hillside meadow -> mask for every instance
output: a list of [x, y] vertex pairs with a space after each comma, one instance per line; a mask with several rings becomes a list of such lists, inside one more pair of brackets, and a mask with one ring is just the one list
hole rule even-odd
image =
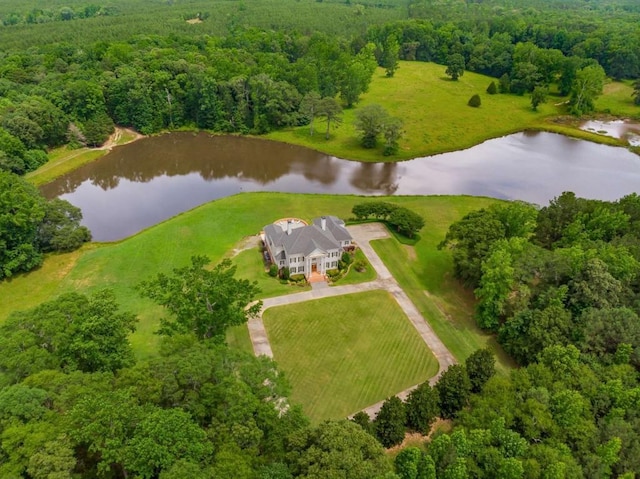
[[[308, 125], [274, 132], [265, 135], [271, 139], [303, 145], [338, 157], [366, 161], [396, 161], [468, 148], [489, 139], [528, 129], [553, 131], [593, 141], [621, 145], [617, 140], [578, 130], [575, 124], [557, 123], [549, 120], [566, 114], [565, 97], [550, 95], [547, 102], [539, 106], [537, 112], [532, 110], [529, 95], [486, 94], [486, 89], [495, 78], [466, 71], [458, 81], [452, 81], [445, 74], [445, 66], [432, 63], [402, 61], [393, 78], [387, 78], [382, 68], [377, 69], [368, 91], [354, 108], [344, 111], [342, 125], [331, 127], [329, 140], [325, 140], [326, 122], [315, 120], [316, 133], [310, 137]], [[388, 157], [383, 157], [381, 143], [377, 148], [368, 150], [361, 147], [354, 125], [357, 109], [366, 104], [381, 104], [389, 113], [402, 119], [404, 132], [398, 154]], [[632, 101], [630, 83], [613, 82], [608, 84], [604, 94], [596, 103], [597, 110], [612, 114], [629, 115], [633, 112], [640, 113]], [[466, 105], [473, 94], [480, 94], [482, 104], [478, 109]]]
[[[137, 314], [139, 319], [138, 330], [130, 338], [138, 357], [145, 358], [155, 354], [159, 338], [154, 334], [163, 311], [138, 295], [134, 287], [141, 281], [161, 272], [167, 272], [187, 264], [193, 255], [208, 255], [214, 263], [229, 254], [237, 243], [245, 237], [257, 234], [266, 224], [284, 216], [294, 216], [309, 220], [323, 214], [333, 214], [348, 219], [353, 204], [374, 199], [352, 196], [310, 195], [270, 193], [245, 193], [206, 204], [168, 220], [125, 240], [116, 243], [90, 244], [77, 252], [47, 257], [42, 268], [31, 273], [17, 276], [0, 284], [0, 322], [14, 310], [29, 308], [62, 293], [72, 291], [88, 292], [107, 287], [113, 289], [123, 308]], [[439, 331], [461, 331], [474, 338], [464, 346], [448, 343], [446, 338], [456, 339], [456, 333], [442, 338], [461, 361], [477, 347], [488, 344], [497, 349], [490, 337], [474, 326], [472, 294], [461, 287], [451, 276], [451, 260], [448, 252], [437, 250], [437, 244], [443, 239], [449, 225], [468, 212], [496, 201], [492, 199], [460, 196], [434, 196], [430, 197], [392, 197], [388, 200], [419, 212], [427, 220], [420, 239], [411, 250], [410, 257], [390, 258], [390, 262], [406, 268], [415, 279], [417, 287], [429, 293], [425, 300], [435, 313]], [[234, 330], [234, 343], [247, 347], [246, 332]], [[239, 271], [238, 276], [254, 278], [256, 273]], [[274, 285], [269, 294], [281, 294], [285, 291]], [[242, 265], [251, 265], [251, 261], [242, 256]]]

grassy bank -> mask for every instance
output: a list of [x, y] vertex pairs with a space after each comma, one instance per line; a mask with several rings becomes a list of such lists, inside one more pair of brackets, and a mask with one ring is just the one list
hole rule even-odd
[[[371, 161], [392, 161], [412, 158], [468, 148], [489, 139], [528, 129], [553, 131], [593, 141], [622, 145], [619, 141], [580, 131], [575, 125], [567, 124], [560, 125], [547, 120], [566, 113], [565, 98], [553, 96], [535, 112], [531, 108], [529, 95], [488, 95], [486, 90], [490, 82], [498, 80], [467, 71], [458, 81], [452, 81], [443, 74], [446, 67], [432, 63], [414, 62], [400, 62], [400, 67], [393, 78], [385, 78], [383, 69], [378, 69], [371, 84], [369, 92], [364, 95], [356, 108], [345, 111], [342, 125], [332, 130], [330, 140], [324, 138], [325, 124], [316, 120], [316, 134], [309, 136], [309, 127], [301, 127], [269, 133], [268, 138], [302, 145], [343, 158]], [[360, 146], [354, 126], [355, 112], [359, 107], [372, 103], [379, 103], [393, 115], [402, 118], [404, 122], [404, 135], [400, 143], [400, 152], [391, 158], [382, 156], [382, 147], [367, 151]], [[631, 87], [628, 83], [612, 82], [605, 87], [605, 94], [595, 103], [598, 111], [627, 116], [640, 114], [640, 109], [631, 102]], [[481, 96], [482, 104], [480, 108], [472, 108], [467, 105], [469, 98], [476, 93]]]
[[[241, 239], [259, 232], [264, 225], [284, 216], [294, 216], [309, 220], [328, 212], [347, 219], [355, 203], [374, 199], [350, 196], [312, 195], [265, 193], [245, 193], [209, 203], [164, 222], [121, 242], [88, 245], [78, 252], [48, 257], [42, 268], [27, 275], [19, 275], [0, 284], [0, 322], [13, 310], [29, 308], [64, 292], [76, 290], [86, 292], [105, 287], [113, 288], [119, 301], [124, 308], [137, 314], [140, 320], [137, 332], [130, 337], [139, 358], [155, 354], [158, 339], [155, 333], [162, 310], [138, 296], [133, 286], [157, 273], [188, 264], [192, 254], [206, 254], [214, 261], [218, 261], [230, 252]], [[391, 259], [414, 277], [414, 292], [426, 290], [438, 301], [447, 306], [448, 321], [443, 321], [439, 334], [462, 329], [471, 337], [478, 338], [465, 347], [447, 344], [461, 358], [471, 353], [474, 344], [484, 344], [488, 338], [469, 326], [472, 322], [472, 297], [450, 278], [451, 262], [448, 252], [436, 250], [436, 245], [444, 236], [449, 225], [469, 211], [486, 205], [495, 200], [463, 196], [439, 197], [393, 197], [387, 199], [415, 210], [425, 217], [427, 225], [421, 232], [422, 238], [412, 250], [415, 255], [405, 260]], [[259, 259], [246, 250], [236, 258], [241, 276], [256, 276], [241, 272], [260, 264]], [[265, 295], [284, 294], [289, 288], [264, 277], [262, 283]], [[236, 334], [237, 343], [243, 344], [242, 334]]]
[[396, 302], [387, 291], [372, 291], [269, 309], [265, 312], [264, 320], [276, 360], [293, 385], [292, 400], [303, 405], [305, 411], [313, 421], [342, 418], [425, 380], [434, 375], [439, 368], [436, 360]]

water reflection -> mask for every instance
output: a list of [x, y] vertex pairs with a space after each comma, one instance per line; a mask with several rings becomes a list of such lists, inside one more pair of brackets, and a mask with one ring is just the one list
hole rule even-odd
[[632, 146], [640, 146], [640, 124], [622, 120], [601, 121], [597, 120], [591, 120], [585, 122], [580, 125], [581, 129], [616, 138], [625, 140]]
[[471, 149], [398, 163], [362, 163], [343, 160], [297, 146], [249, 138], [187, 133], [174, 133], [142, 140], [116, 149], [104, 157], [41, 188], [48, 198], [60, 196], [83, 209], [84, 223], [91, 229], [95, 240], [108, 241], [122, 238], [200, 204], [244, 191], [267, 191], [380, 195], [404, 194], [466, 194], [519, 199], [541, 204], [567, 190], [575, 191], [578, 195], [592, 198], [613, 199], [638, 190], [640, 185], [640, 158], [624, 149], [605, 146], [553, 134], [528, 132], [488, 141]]

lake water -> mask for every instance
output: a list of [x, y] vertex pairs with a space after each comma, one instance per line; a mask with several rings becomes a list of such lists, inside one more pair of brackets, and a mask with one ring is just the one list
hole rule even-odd
[[574, 191], [578, 196], [611, 200], [640, 190], [640, 157], [625, 149], [606, 146], [549, 133], [524, 132], [488, 141], [470, 149], [396, 163], [363, 163], [339, 159], [301, 147], [253, 138], [230, 136], [213, 136], [203, 133], [173, 133], [145, 139], [117, 148], [102, 158], [70, 173], [40, 188], [48, 199], [58, 196], [83, 209], [84, 223], [92, 232], [95, 241], [112, 241], [126, 237], [186, 210], [215, 199], [246, 191], [263, 191], [376, 195], [409, 195], [464, 194], [523, 200], [543, 205], [564, 191]]
[[620, 139], [626, 140], [631, 146], [640, 146], [640, 124], [622, 120], [601, 121], [599, 120], [589, 120], [580, 125], [581, 129]]

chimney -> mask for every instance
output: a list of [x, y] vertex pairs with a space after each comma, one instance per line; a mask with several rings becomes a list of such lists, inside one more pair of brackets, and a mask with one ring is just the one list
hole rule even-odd
[[327, 217], [323, 216], [321, 218], [321, 228], [324, 232], [326, 229], [326, 218]]
[[292, 231], [292, 222], [293, 221], [289, 220], [287, 222], [287, 235], [290, 235]]

